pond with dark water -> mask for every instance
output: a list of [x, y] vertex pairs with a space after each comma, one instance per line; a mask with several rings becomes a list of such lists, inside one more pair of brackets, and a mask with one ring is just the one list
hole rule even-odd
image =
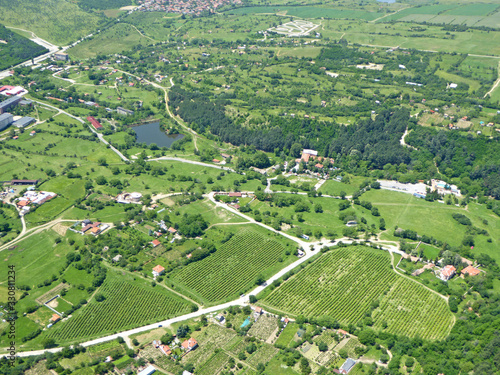
[[145, 124], [132, 127], [136, 134], [136, 141], [139, 143], [145, 143], [148, 145], [155, 144], [159, 147], [170, 147], [172, 143], [183, 138], [185, 136], [182, 134], [177, 134], [167, 135], [160, 127], [160, 122], [153, 122], [151, 123]]

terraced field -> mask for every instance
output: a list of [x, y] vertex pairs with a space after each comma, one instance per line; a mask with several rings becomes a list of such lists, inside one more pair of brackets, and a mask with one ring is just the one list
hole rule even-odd
[[409, 336], [417, 336], [430, 339], [441, 339], [447, 336], [453, 324], [453, 318], [444, 299], [416, 283], [397, 275], [390, 267], [389, 253], [365, 247], [346, 247], [327, 253], [269, 294], [262, 302], [262, 306], [276, 309], [296, 316], [301, 314], [308, 316], [330, 315], [344, 325], [358, 323], [371, 309], [372, 302], [379, 300], [381, 305], [372, 312], [376, 328], [382, 329], [383, 323], [387, 323], [387, 331], [393, 333], [403, 333]]

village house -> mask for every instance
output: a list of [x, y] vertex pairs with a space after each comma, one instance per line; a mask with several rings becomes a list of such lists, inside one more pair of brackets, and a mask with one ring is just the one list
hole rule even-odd
[[159, 348], [162, 353], [168, 356], [169, 356], [173, 353], [172, 352], [169, 346], [167, 345], [160, 345]]
[[196, 348], [198, 345], [197, 341], [193, 338], [188, 339], [190, 340], [185, 340], [181, 345], [184, 350], [188, 352]]
[[215, 318], [217, 322], [222, 323], [225, 321], [225, 318], [223, 314], [221, 313], [219, 314], [215, 317]]
[[152, 273], [155, 278], [162, 275], [165, 271], [165, 268], [163, 266], [159, 265], [158, 265], [153, 268]]
[[151, 240], [151, 244], [152, 244], [154, 248], [160, 245], [162, 243], [158, 240], [156, 239], [152, 241]]
[[261, 307], [257, 306], [255, 306], [254, 309], [254, 314], [255, 318], [257, 318], [261, 315], [263, 314], [263, 309]]
[[481, 272], [480, 270], [470, 265], [466, 267], [461, 271], [462, 277], [466, 275], [472, 276], [476, 276], [480, 274]]
[[443, 280], [443, 281], [447, 281], [449, 280], [454, 276], [456, 272], [456, 268], [455, 267], [451, 265], [448, 265], [442, 268], [439, 278]]

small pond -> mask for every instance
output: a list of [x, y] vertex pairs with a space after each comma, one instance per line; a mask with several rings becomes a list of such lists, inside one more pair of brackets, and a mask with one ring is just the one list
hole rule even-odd
[[174, 141], [182, 139], [185, 136], [181, 134], [167, 135], [164, 131], [160, 129], [160, 122], [153, 122], [151, 123], [145, 124], [132, 127], [136, 134], [136, 139], [138, 143], [145, 143], [149, 145], [153, 143], [160, 147], [170, 147]]

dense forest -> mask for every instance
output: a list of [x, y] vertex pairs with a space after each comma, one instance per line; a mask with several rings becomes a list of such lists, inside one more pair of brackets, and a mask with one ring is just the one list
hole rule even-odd
[[[440, 172], [449, 178], [460, 178], [464, 183], [461, 189], [466, 189], [465, 193], [475, 195], [481, 191], [500, 200], [500, 145], [497, 139], [492, 139], [480, 137], [476, 138], [469, 134], [465, 137], [459, 133], [416, 126], [406, 139], [407, 142], [418, 149], [420, 153], [433, 158]], [[471, 185], [468, 181], [477, 182]]]
[[408, 150], [400, 145], [400, 140], [406, 129], [410, 121], [409, 111], [403, 108], [393, 112], [387, 111], [382, 112], [374, 119], [361, 120], [357, 125], [341, 127], [338, 138], [333, 140], [329, 148], [329, 155], [336, 156], [337, 154], [348, 155], [356, 159], [362, 159], [368, 161], [373, 168], [382, 169], [387, 163], [400, 165], [402, 163], [408, 164], [410, 161], [410, 155]]
[[15, 65], [48, 52], [47, 49], [35, 43], [30, 40], [11, 31], [4, 26], [0, 24], [0, 71]]

